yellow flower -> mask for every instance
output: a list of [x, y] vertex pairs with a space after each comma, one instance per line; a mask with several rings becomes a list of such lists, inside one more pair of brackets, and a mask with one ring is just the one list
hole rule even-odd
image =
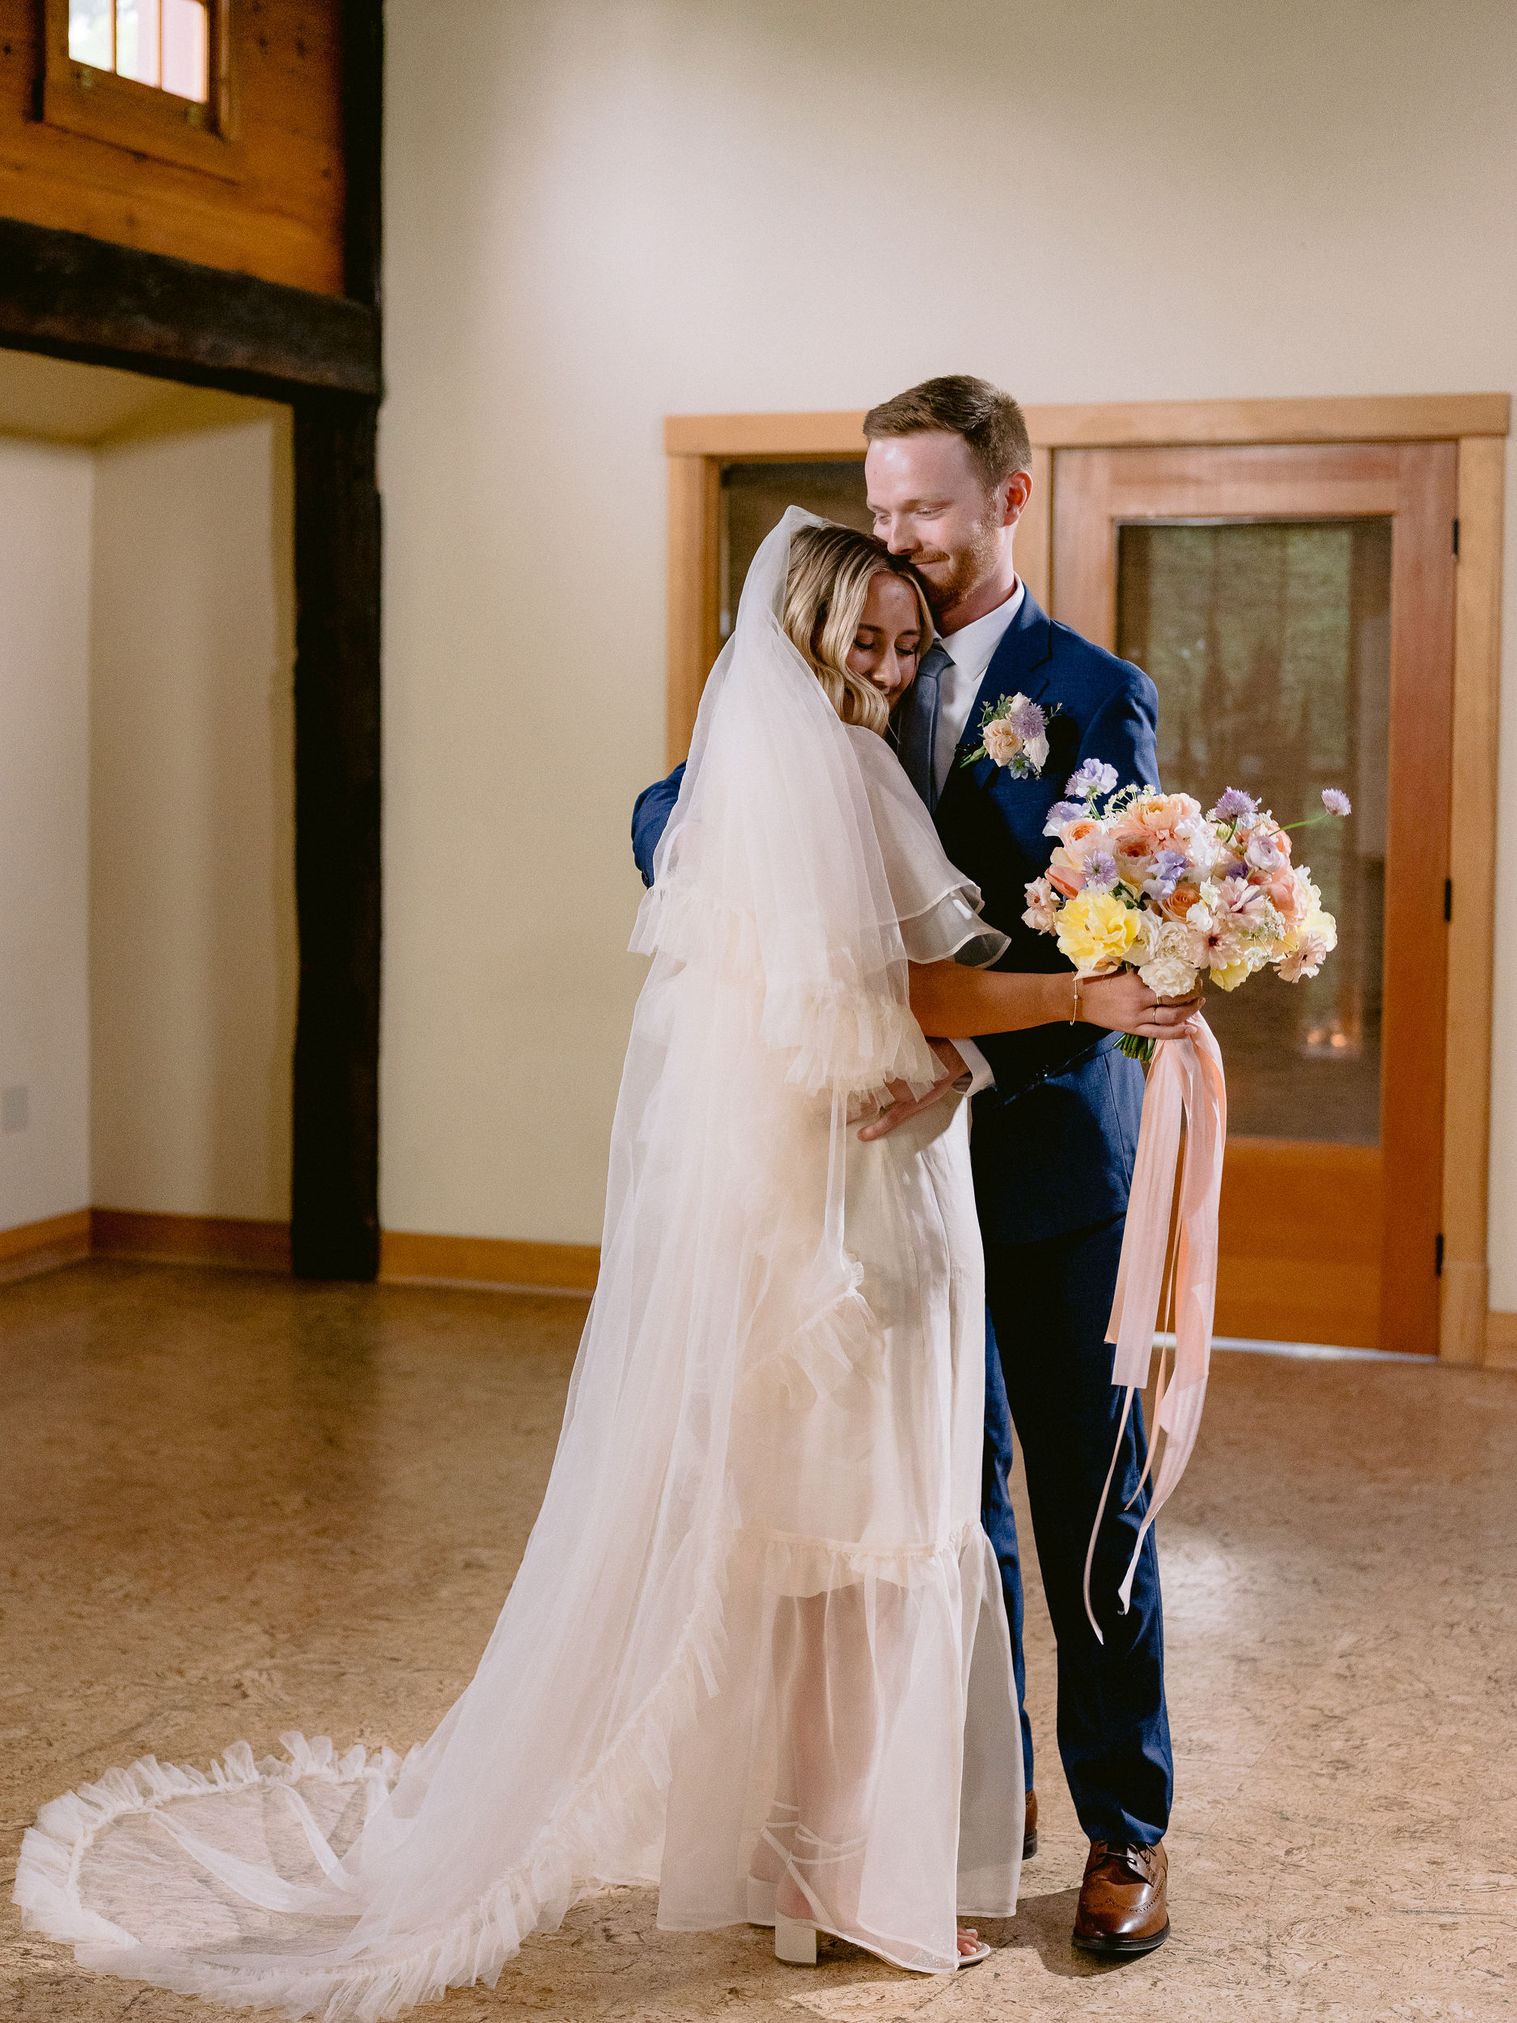
[[1119, 965], [1139, 935], [1140, 912], [1125, 904], [1112, 893], [1085, 889], [1071, 898], [1058, 915], [1058, 947], [1083, 975], [1108, 970]]
[[1209, 972], [1210, 982], [1220, 989], [1229, 992], [1237, 988], [1252, 972], [1252, 964], [1240, 958], [1221, 967], [1212, 967]]

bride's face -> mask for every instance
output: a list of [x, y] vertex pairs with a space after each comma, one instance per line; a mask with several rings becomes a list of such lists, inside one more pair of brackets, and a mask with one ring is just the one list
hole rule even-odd
[[920, 603], [908, 584], [889, 570], [879, 570], [871, 579], [852, 645], [845, 657], [849, 670], [877, 687], [893, 708], [915, 677], [920, 658], [930, 642], [924, 639]]

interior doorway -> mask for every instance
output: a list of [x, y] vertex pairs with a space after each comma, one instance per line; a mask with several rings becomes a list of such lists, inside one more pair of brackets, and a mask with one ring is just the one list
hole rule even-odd
[[1323, 787], [1347, 787], [1354, 816], [1295, 837], [1339, 923], [1339, 947], [1318, 978], [1289, 989], [1265, 982], [1207, 1004], [1229, 1068], [1230, 1133], [1223, 1199], [1218, 1325], [1222, 1332], [1427, 1352], [1437, 1346], [1446, 978], [1445, 924], [1451, 745], [1456, 467], [1451, 443], [1098, 449], [1061, 456], [1054, 510], [1053, 566], [1057, 615], [1083, 633], [1146, 668], [1160, 689], [1160, 776], [1208, 804], [1228, 785], [1253, 793], [1287, 823], [1318, 810]]
[[[1224, 1194], [1219, 1333], [1484, 1359], [1493, 925], [1491, 880], [1479, 872], [1494, 845], [1502, 472], [1510, 405], [1503, 395], [1445, 395], [1029, 409], [1034, 495], [1018, 533], [1018, 570], [1052, 615], [1145, 665], [1160, 685], [1163, 780], [1207, 799], [1230, 783], [1260, 794], [1284, 821], [1310, 812], [1322, 785], [1345, 785], [1357, 807], [1352, 822], [1297, 838], [1339, 920], [1342, 944], [1317, 981], [1293, 987], [1264, 982], [1213, 1008], [1233, 1084], [1234, 1129]], [[861, 413], [670, 417], [669, 727], [671, 759], [683, 756], [700, 693], [753, 550], [789, 502], [863, 525]], [[1451, 885], [1453, 809], [1459, 808], [1461, 861], [1473, 869]]]
[[299, 967], [294, 890], [294, 605], [290, 410], [282, 404], [83, 363], [0, 349], [0, 660], [0, 770], [4, 816], [0, 1058], [0, 1259], [96, 1253], [202, 1257], [288, 1269], [293, 1052]]

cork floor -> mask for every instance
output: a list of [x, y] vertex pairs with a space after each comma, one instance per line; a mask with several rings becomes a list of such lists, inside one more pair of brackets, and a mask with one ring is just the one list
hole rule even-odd
[[[1016, 1920], [986, 1930], [998, 1949], [988, 1963], [953, 1980], [911, 1978], [839, 1948], [813, 1972], [777, 1966], [759, 1933], [659, 1934], [651, 1894], [621, 1890], [583, 1906], [505, 1972], [496, 1991], [458, 1991], [424, 2014], [463, 2023], [523, 2013], [558, 2022], [889, 2023], [889, 2019], [1164, 2018], [1167, 2023], [1496, 2018], [1517, 2016], [1517, 1377], [1416, 1366], [1221, 1354], [1200, 1450], [1162, 1532], [1179, 1799], [1171, 1839], [1174, 1938], [1147, 1960], [1101, 1968], [1068, 1945], [1082, 1849], [1050, 1744], [1052, 1653], [1045, 1623], [1028, 1611], [1045, 1826]], [[550, 1458], [583, 1303], [476, 1290], [302, 1285], [279, 1278], [100, 1260], [0, 1288], [0, 1346], [7, 1388], [0, 1732], [6, 1887], [0, 1959], [2, 2023], [206, 2023], [227, 2011], [79, 1971], [65, 1950], [20, 1934], [8, 1887], [17, 1837], [41, 1800], [142, 1752], [200, 1763], [240, 1737], [269, 1748], [282, 1728], [405, 1746], [428, 1731], [471, 1671], [522, 1547]]]

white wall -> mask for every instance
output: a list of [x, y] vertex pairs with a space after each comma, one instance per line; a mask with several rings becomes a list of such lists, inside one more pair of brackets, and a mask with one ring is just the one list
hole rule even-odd
[[102, 1207], [281, 1220], [289, 1210], [291, 1063], [297, 966], [293, 901], [293, 638], [288, 413], [224, 396], [184, 396], [99, 449], [95, 489], [92, 712], [91, 1011], [93, 1074], [93, 1204]]
[[0, 1088], [26, 1091], [27, 1127], [0, 1133], [0, 1230], [74, 1212], [89, 1201], [88, 877], [88, 701], [92, 463], [85, 451], [0, 436]]
[[[1506, 0], [1259, 1], [1157, 0], [826, 0], [390, 0], [387, 114], [387, 881], [382, 1213], [387, 1226], [576, 1241], [598, 1234], [603, 1150], [638, 964], [622, 954], [637, 892], [625, 841], [630, 800], [662, 764], [664, 496], [658, 425], [666, 412], [858, 407], [938, 370], [979, 370], [1031, 401], [1509, 389], [1517, 382], [1517, 14]], [[1517, 1068], [1497, 1054], [1493, 1229], [1494, 1300], [1517, 1309]], [[1517, 781], [1517, 508], [1509, 516], [1505, 779]], [[1517, 1018], [1517, 944], [1501, 949], [1497, 1029]]]

